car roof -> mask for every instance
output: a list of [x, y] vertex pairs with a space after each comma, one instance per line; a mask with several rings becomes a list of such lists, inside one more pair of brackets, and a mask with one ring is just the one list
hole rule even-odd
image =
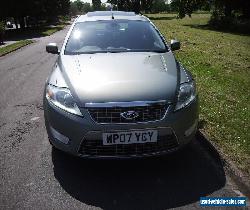
[[88, 17], [99, 16], [111, 16], [112, 14], [116, 16], [133, 16], [137, 15], [133, 12], [117, 11], [96, 11], [92, 12], [88, 12], [87, 15]]
[[133, 12], [115, 11], [97, 11], [93, 12], [88, 12], [87, 14], [79, 16], [75, 22], [95, 21], [102, 20], [111, 20], [113, 16], [114, 19], [133, 20], [148, 21], [148, 20], [145, 16], [136, 14]]

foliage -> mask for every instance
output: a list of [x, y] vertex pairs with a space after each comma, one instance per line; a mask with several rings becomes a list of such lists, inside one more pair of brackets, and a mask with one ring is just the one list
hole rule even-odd
[[4, 21], [0, 21], [0, 34], [4, 33], [5, 29], [5, 25]]
[[209, 21], [209, 27], [213, 28], [219, 31], [225, 31], [238, 33], [243, 34], [250, 34], [250, 19], [242, 18], [235, 16], [226, 16], [221, 14], [216, 11], [215, 10], [212, 14], [211, 18]]
[[167, 10], [167, 4], [166, 0], [140, 0], [142, 1], [134, 0], [108, 0], [108, 2], [112, 4], [114, 6], [114, 10], [115, 9], [126, 11], [133, 11], [137, 13], [141, 12], [142, 11], [150, 13], [153, 12], [162, 12]]
[[0, 21], [0, 44], [3, 42], [5, 29], [5, 25], [4, 21]]
[[195, 11], [202, 8], [202, 6], [206, 5], [208, 2], [208, 0], [172, 0], [171, 5], [171, 6], [174, 10], [178, 12], [178, 17], [180, 18], [184, 18], [187, 14], [190, 18], [193, 11]]
[[250, 2], [245, 0], [229, 0], [231, 1], [225, 0], [213, 0], [214, 8], [215, 6], [215, 10], [218, 14], [219, 12], [221, 16], [225, 16], [229, 17], [231, 16], [235, 16], [237, 13], [242, 15], [245, 18], [250, 18]]
[[81, 1], [82, 0], [77, 0], [73, 2], [71, 2], [70, 7], [70, 13], [72, 16], [79, 15], [86, 13], [93, 10], [92, 9], [92, 8], [90, 3], [86, 3]]
[[229, 0], [231, 1], [223, 0], [213, 0], [214, 7], [211, 19], [210, 18], [209, 24], [210, 26], [221, 30], [236, 31], [242, 33], [246, 33], [250, 34], [250, 3], [249, 1], [241, 0]]
[[114, 10], [115, 9], [123, 11], [135, 11], [137, 13], [141, 12], [140, 11], [140, 3], [141, 5], [140, 1], [134, 0], [108, 0], [108, 3], [110, 3], [114, 6]]
[[94, 11], [102, 10], [101, 9], [101, 0], [92, 0], [92, 6]]
[[0, 19], [5, 19], [9, 17], [14, 17], [15, 21], [19, 21], [21, 27], [24, 27], [24, 17], [31, 17], [35, 19], [53, 19], [53, 18], [58, 16], [59, 15], [65, 15], [69, 13], [70, 1], [71, 0], [24, 0], [20, 1], [14, 0], [10, 0], [8, 1], [3, 1], [0, 8]]
[[191, 17], [192, 13], [197, 10], [209, 10], [212, 8], [215, 13], [220, 16], [230, 17], [235, 15], [236, 13], [240, 14], [245, 18], [250, 18], [250, 1], [244, 0], [172, 0], [171, 3], [171, 9], [178, 12], [180, 18], [186, 17], [184, 16], [187, 15]]
[[71, 1], [70, 8], [70, 14], [71, 16], [80, 15], [84, 14], [91, 11], [98, 11], [107, 10], [106, 5], [100, 1], [96, 1], [92, 2], [95, 4], [91, 5], [90, 3], [84, 2], [81, 0], [77, 0], [72, 2]]
[[156, 13], [167, 11], [169, 11], [168, 3], [167, 5], [165, 0], [154, 0], [152, 4], [152, 7], [151, 12]]

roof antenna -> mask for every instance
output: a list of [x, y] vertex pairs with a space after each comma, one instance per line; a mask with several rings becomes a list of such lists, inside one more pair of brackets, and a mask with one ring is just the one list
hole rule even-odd
[[114, 16], [112, 12], [112, 19], [114, 19]]

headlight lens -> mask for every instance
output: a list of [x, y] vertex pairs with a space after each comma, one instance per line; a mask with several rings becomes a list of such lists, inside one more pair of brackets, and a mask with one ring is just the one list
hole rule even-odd
[[46, 96], [47, 100], [56, 106], [70, 113], [77, 115], [82, 116], [82, 114], [79, 109], [74, 100], [72, 95], [71, 94], [69, 89], [67, 88], [60, 88], [52, 85], [48, 85], [47, 88], [46, 92]]
[[181, 84], [180, 87], [178, 95], [178, 101], [175, 108], [175, 111], [183, 108], [190, 104], [195, 98], [196, 96], [196, 89], [195, 82], [193, 81], [190, 82]]

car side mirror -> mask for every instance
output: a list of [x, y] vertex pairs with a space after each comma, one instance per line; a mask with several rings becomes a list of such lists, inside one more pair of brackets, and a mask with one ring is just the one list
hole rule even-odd
[[46, 45], [46, 50], [48, 53], [55, 54], [59, 54], [59, 52], [58, 47], [56, 43], [50, 43]]
[[173, 51], [181, 49], [180, 48], [180, 42], [176, 40], [171, 40], [171, 50]]

